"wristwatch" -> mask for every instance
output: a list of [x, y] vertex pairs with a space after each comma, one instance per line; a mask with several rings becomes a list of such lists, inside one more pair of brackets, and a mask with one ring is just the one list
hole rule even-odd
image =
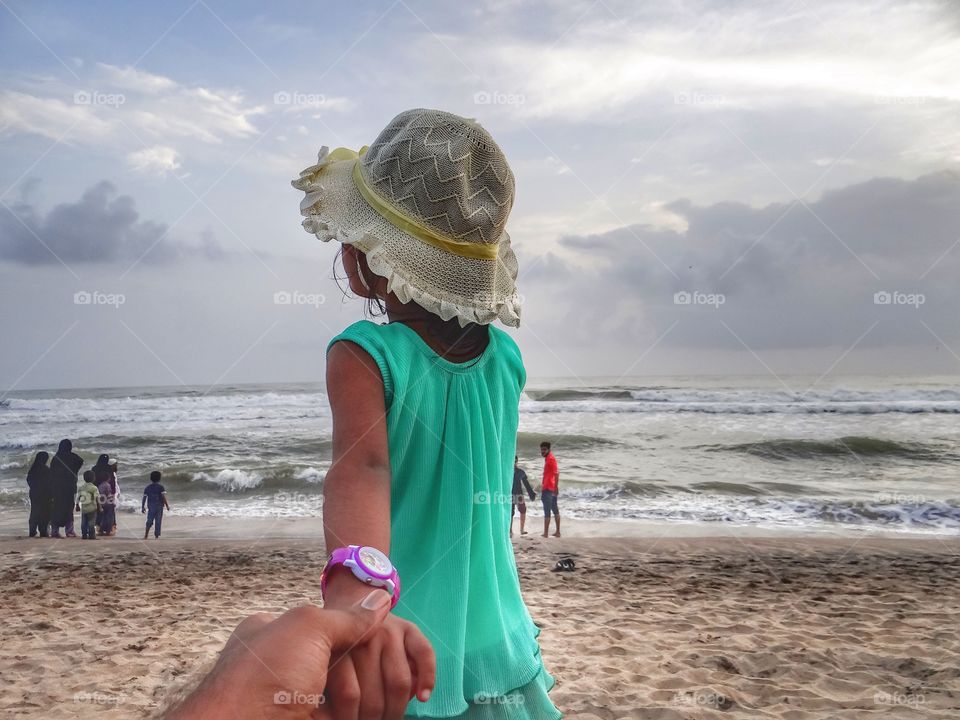
[[400, 598], [400, 580], [399, 575], [387, 556], [375, 548], [367, 546], [350, 545], [333, 551], [321, 573], [321, 595], [325, 601], [326, 584], [330, 573], [333, 568], [340, 565], [349, 568], [356, 578], [366, 584], [385, 589], [392, 597], [391, 608], [395, 607]]

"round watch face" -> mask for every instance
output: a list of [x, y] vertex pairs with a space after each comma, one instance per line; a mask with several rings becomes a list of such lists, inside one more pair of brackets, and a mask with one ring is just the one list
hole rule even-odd
[[361, 547], [358, 551], [358, 558], [361, 565], [371, 574], [382, 578], [386, 578], [390, 576], [393, 570], [392, 565], [387, 557], [382, 553], [374, 548], [368, 547]]

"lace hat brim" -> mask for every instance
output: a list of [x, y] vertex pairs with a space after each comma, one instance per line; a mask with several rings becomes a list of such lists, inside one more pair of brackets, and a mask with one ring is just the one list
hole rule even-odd
[[456, 317], [462, 327], [469, 323], [489, 324], [498, 319], [507, 326], [518, 327], [520, 323], [520, 299], [516, 291], [518, 264], [506, 230], [498, 240], [496, 257], [491, 259], [464, 257], [426, 243], [394, 225], [378, 212], [364, 199], [353, 178], [354, 165], [358, 162], [357, 154], [343, 148], [330, 153], [326, 146], [320, 150], [317, 164], [303, 171], [291, 185], [305, 193], [301, 206], [303, 228], [323, 241], [335, 240], [355, 247], [364, 253], [371, 271], [387, 279], [387, 288], [404, 303], [412, 301], [445, 320]]

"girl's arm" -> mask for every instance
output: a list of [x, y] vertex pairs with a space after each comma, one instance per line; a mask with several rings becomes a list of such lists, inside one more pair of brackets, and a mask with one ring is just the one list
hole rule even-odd
[[[353, 343], [342, 341], [334, 344], [328, 353], [326, 386], [333, 417], [333, 457], [331, 466], [324, 480], [324, 498], [323, 517], [325, 541], [328, 552], [350, 544], [373, 546], [390, 556], [390, 465], [387, 437], [384, 387], [379, 368], [370, 355]], [[349, 570], [339, 566], [329, 577], [327, 588], [327, 605], [348, 607], [366, 595], [370, 588], [357, 580]]]
[[[390, 555], [390, 471], [383, 381], [374, 359], [356, 345], [343, 340], [334, 344], [327, 355], [327, 391], [333, 415], [333, 461], [324, 481], [323, 523], [327, 551], [350, 544], [372, 546]], [[429, 641], [414, 624], [390, 614], [382, 625], [330, 668], [326, 693], [334, 718], [400, 718], [412, 696], [426, 702], [435, 683], [435, 657]], [[371, 588], [355, 578], [351, 572], [341, 566], [333, 569], [327, 583], [325, 606], [336, 609], [346, 609], [367, 595]]]

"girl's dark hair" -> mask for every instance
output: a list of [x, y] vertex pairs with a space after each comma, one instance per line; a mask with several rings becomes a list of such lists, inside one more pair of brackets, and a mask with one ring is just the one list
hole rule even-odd
[[[434, 338], [449, 352], [454, 350], [465, 355], [479, 354], [489, 341], [489, 326], [471, 322], [462, 328], [455, 317], [445, 321], [438, 316], [431, 315], [426, 322], [427, 332]], [[334, 262], [334, 278], [345, 298], [350, 296], [349, 285], [350, 277], [345, 268], [342, 276], [338, 274], [338, 264], [343, 267], [342, 257], [343, 249], [341, 245]], [[378, 317], [386, 315], [386, 308], [383, 298], [375, 295], [366, 299], [365, 311], [368, 317]], [[364, 255], [360, 253], [362, 260], [357, 263], [358, 273], [365, 287], [372, 288], [379, 277], [369, 269]], [[342, 279], [348, 282], [346, 288], [341, 283]]]

